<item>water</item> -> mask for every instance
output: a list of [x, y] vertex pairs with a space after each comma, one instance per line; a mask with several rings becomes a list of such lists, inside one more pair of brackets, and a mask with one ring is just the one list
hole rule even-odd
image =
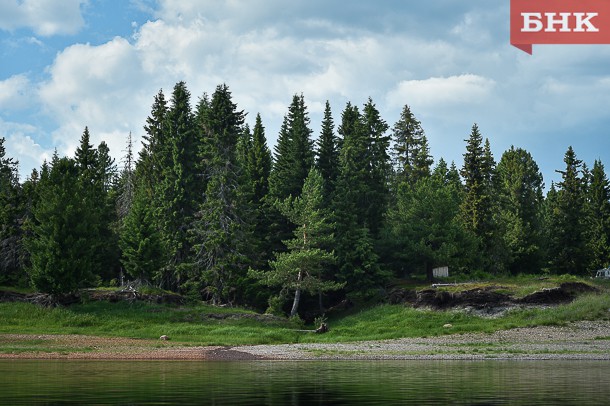
[[257, 361], [253, 362], [113, 361], [12, 361], [0, 361], [0, 405], [75, 405], [85, 404], [108, 405], [191, 405], [395, 405], [610, 405], [610, 363], [586, 361], [476, 361], [415, 361], [277, 362]]

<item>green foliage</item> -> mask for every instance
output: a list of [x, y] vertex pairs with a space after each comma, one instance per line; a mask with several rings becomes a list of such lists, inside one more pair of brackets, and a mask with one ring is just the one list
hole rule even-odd
[[245, 196], [240, 189], [240, 167], [237, 160], [236, 148], [244, 118], [243, 112], [237, 110], [231, 98], [231, 93], [226, 85], [221, 85], [216, 88], [209, 105], [203, 125], [205, 132], [205, 144], [202, 156], [205, 170], [204, 174], [208, 179], [204, 200], [200, 205], [192, 231], [192, 237], [196, 254], [191, 277], [206, 284], [206, 291], [214, 304], [234, 302], [238, 282], [245, 274], [247, 267], [247, 254], [250, 223], [246, 217]]
[[587, 231], [587, 249], [589, 252], [589, 270], [596, 270], [610, 266], [610, 184], [605, 173], [604, 167], [600, 160], [596, 160], [592, 169], [586, 199], [586, 218], [585, 222]]
[[99, 226], [96, 220], [94, 202], [88, 198], [84, 186], [79, 179], [79, 169], [73, 160], [66, 158], [55, 159], [49, 173], [42, 178], [37, 189], [39, 199], [33, 210], [33, 220], [29, 226], [29, 234], [26, 246], [30, 254], [31, 268], [29, 272], [34, 287], [40, 291], [58, 295], [73, 292], [93, 279], [93, 270], [98, 269], [96, 250]]
[[336, 228], [336, 252], [338, 263], [338, 269], [337, 280], [346, 283], [346, 290], [354, 297], [369, 297], [375, 294], [377, 288], [383, 285], [387, 276], [379, 267], [378, 256], [374, 249], [374, 238], [371, 234], [370, 226], [372, 222], [377, 221], [376, 216], [372, 219], [368, 216], [375, 211], [371, 202], [380, 203], [374, 199], [370, 199], [376, 192], [370, 184], [371, 151], [371, 138], [360, 114], [358, 108], [348, 103], [342, 114], [342, 121], [338, 131], [343, 138], [340, 156], [340, 171], [337, 181], [333, 205]]
[[393, 128], [393, 156], [397, 170], [398, 182], [413, 185], [419, 180], [430, 175], [430, 169], [433, 162], [429, 149], [427, 139], [421, 124], [415, 117], [408, 105], [404, 105], [400, 118], [395, 124]]
[[479, 238], [482, 256], [481, 263], [484, 268], [495, 273], [500, 273], [505, 270], [506, 254], [503, 242], [499, 233], [499, 226], [494, 214], [497, 210], [496, 190], [495, 165], [488, 139], [483, 144], [483, 139], [476, 124], [474, 123], [469, 139], [465, 140], [467, 144], [461, 175], [464, 180], [464, 196], [461, 207], [462, 215], [462, 220], [466, 228]]
[[24, 192], [18, 180], [18, 163], [11, 158], [7, 157], [4, 145], [5, 139], [0, 137], [0, 284], [8, 284], [23, 285], [24, 280], [23, 265], [26, 259], [23, 247], [23, 231], [21, 225], [26, 215], [26, 204]]
[[130, 210], [122, 225], [119, 244], [122, 251], [122, 263], [127, 274], [133, 279], [138, 279], [144, 281], [149, 281], [156, 280], [159, 276], [159, 272], [162, 265], [162, 247], [160, 234], [156, 227], [151, 207], [148, 205], [149, 204], [144, 186], [140, 186], [137, 192]]
[[510, 258], [508, 267], [512, 274], [523, 273], [535, 273], [540, 270], [543, 258], [542, 237], [542, 231], [543, 179], [537, 165], [530, 154], [523, 149], [511, 147], [502, 156], [497, 168], [499, 202], [500, 206], [499, 218], [503, 228], [504, 245], [508, 248]]
[[432, 176], [422, 178], [412, 186], [406, 181], [400, 185], [395, 206], [389, 210], [387, 218], [387, 228], [384, 243], [389, 251], [387, 255], [393, 259], [392, 264], [397, 273], [413, 275], [425, 275], [428, 280], [432, 280], [432, 268], [440, 266], [448, 266], [455, 272], [471, 267], [476, 253], [477, 239], [468, 229], [464, 228], [459, 216], [461, 196], [459, 187], [452, 183], [447, 182], [447, 169], [441, 161]]
[[324, 207], [330, 207], [335, 190], [336, 183], [339, 172], [339, 149], [338, 140], [334, 132], [334, 125], [330, 105], [327, 100], [325, 107], [324, 116], [322, 122], [321, 131], [317, 146], [317, 152], [316, 167], [319, 171], [323, 179], [323, 191]]
[[333, 253], [326, 251], [322, 248], [331, 236], [331, 227], [323, 210], [323, 180], [321, 174], [313, 168], [305, 181], [301, 195], [295, 199], [289, 198], [277, 203], [280, 210], [296, 227], [293, 239], [285, 241], [288, 251], [276, 254], [276, 259], [270, 262], [270, 271], [250, 271], [251, 275], [261, 280], [267, 286], [278, 286], [283, 290], [294, 291], [294, 299], [290, 317], [297, 315], [300, 300], [301, 292], [306, 292], [312, 294], [341, 289], [344, 285], [322, 279], [322, 271], [325, 266], [333, 263], [335, 259]]
[[163, 286], [177, 288], [185, 282], [186, 276], [181, 265], [188, 260], [192, 248], [188, 237], [186, 225], [191, 223], [199, 200], [197, 188], [196, 168], [197, 162], [197, 147], [193, 116], [190, 105], [190, 94], [184, 82], [179, 82], [174, 87], [170, 106], [165, 117], [165, 129], [166, 143], [162, 153], [166, 159], [161, 169], [162, 178], [156, 189], [161, 197], [158, 216], [162, 233], [162, 238], [167, 255], [166, 272], [163, 279]]
[[582, 161], [577, 159], [573, 149], [569, 147], [564, 158], [566, 169], [560, 172], [563, 180], [557, 184], [558, 189], [553, 199], [553, 204], [550, 208], [549, 219], [549, 244], [550, 264], [552, 272], [560, 274], [565, 273], [572, 273], [578, 275], [584, 275], [586, 271], [587, 257], [585, 231], [585, 186], [582, 176]]

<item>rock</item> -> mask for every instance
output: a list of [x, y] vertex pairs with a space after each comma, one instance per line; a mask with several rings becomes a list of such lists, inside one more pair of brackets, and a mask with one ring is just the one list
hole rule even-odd
[[448, 323], [442, 326], [445, 328], [452, 328], [453, 326], [452, 324]]
[[166, 335], [161, 335], [159, 339], [163, 341], [168, 341], [169, 339], [170, 338]]

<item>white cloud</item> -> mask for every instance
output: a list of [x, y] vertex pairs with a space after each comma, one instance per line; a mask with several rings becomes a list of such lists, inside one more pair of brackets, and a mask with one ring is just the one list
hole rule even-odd
[[0, 110], [19, 110], [28, 106], [33, 99], [32, 91], [33, 92], [32, 86], [27, 76], [22, 74], [12, 76], [4, 81], [0, 81]]
[[138, 133], [144, 122], [146, 108], [151, 104], [154, 93], [147, 88], [148, 79], [142, 68], [136, 49], [125, 39], [119, 37], [99, 46], [78, 44], [67, 48], [57, 56], [55, 62], [48, 69], [51, 79], [40, 86], [40, 97], [47, 113], [57, 121], [59, 128], [53, 132], [54, 141], [62, 154], [73, 154], [85, 126], [89, 126], [93, 142], [98, 143], [105, 140], [116, 155], [124, 148], [124, 140], [128, 132]]
[[434, 77], [423, 80], [410, 80], [400, 82], [396, 88], [388, 94], [388, 102], [396, 106], [404, 105], [407, 100], [409, 103], [421, 108], [425, 108], [452, 105], [463, 105], [480, 104], [486, 101], [495, 86], [495, 81], [491, 79], [476, 75], [470, 74], [446, 77]]
[[43, 36], [50, 36], [60, 34], [74, 34], [80, 30], [84, 25], [84, 21], [81, 14], [81, 7], [87, 0], [5, 0], [0, 3], [0, 29], [11, 31], [24, 27], [32, 29], [37, 34]]
[[29, 174], [32, 168], [39, 167], [42, 162], [51, 158], [53, 151], [44, 148], [34, 141], [34, 137], [40, 137], [40, 130], [31, 125], [7, 122], [0, 119], [0, 137], [5, 138], [6, 156], [16, 158], [19, 162], [20, 176], [23, 181]]
[[[583, 80], [582, 62], [590, 69], [604, 70], [603, 54], [610, 63], [610, 51], [572, 47], [575, 56], [538, 47], [533, 58], [513, 49], [507, 41], [508, 8], [476, 0], [466, 5], [443, 0], [445, 16], [438, 14], [439, 4], [419, 3], [396, 9], [365, 1], [356, 1], [348, 7], [339, 2], [322, 7], [323, 0], [288, 2], [277, 0], [158, 0], [131, 0], [131, 4], [147, 10], [158, 20], [131, 25], [136, 35], [128, 39], [118, 37], [100, 45], [80, 44], [69, 46], [59, 53], [47, 70], [48, 78], [44, 83], [28, 83], [31, 89], [40, 88], [40, 102], [48, 116], [56, 122], [53, 142], [62, 154], [73, 154], [85, 125], [89, 126], [95, 144], [105, 139], [117, 161], [125, 147], [125, 136], [132, 131], [139, 149], [139, 138], [155, 94], [161, 87], [169, 100], [174, 83], [184, 79], [193, 96], [193, 106], [203, 92], [212, 92], [217, 84], [228, 83], [239, 108], [249, 113], [248, 122], [260, 111], [269, 141], [272, 145], [293, 93], [304, 93], [311, 115], [314, 134], [319, 133], [319, 121], [325, 100], [330, 99], [336, 123], [346, 102], [361, 105], [370, 95], [390, 125], [397, 119], [402, 105], [409, 104], [424, 124], [435, 156], [460, 161], [464, 140], [475, 120], [498, 148], [514, 143], [520, 147], [524, 138], [568, 116], [570, 108], [575, 108], [574, 122], [589, 108], [591, 117], [605, 115], [607, 87], [600, 78], [584, 78], [586, 86], [573, 85]], [[11, 90], [20, 82], [27, 89], [27, 77], [19, 76], [0, 83]], [[3, 16], [11, 3], [0, 7], [0, 29], [4, 20], [14, 21], [15, 27], [27, 24]], [[66, 6], [78, 11], [83, 1], [73, 1]], [[0, 107], [8, 101], [0, 94]]]

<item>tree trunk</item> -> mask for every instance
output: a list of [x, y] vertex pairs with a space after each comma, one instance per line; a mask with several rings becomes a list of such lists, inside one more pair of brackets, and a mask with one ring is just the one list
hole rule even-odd
[[299, 271], [298, 276], [298, 286], [295, 292], [295, 294], [293, 304], [290, 315], [290, 317], [294, 317], [297, 313], [301, 294], [301, 290], [300, 286], [299, 286], [302, 279], [302, 273], [303, 272]]

